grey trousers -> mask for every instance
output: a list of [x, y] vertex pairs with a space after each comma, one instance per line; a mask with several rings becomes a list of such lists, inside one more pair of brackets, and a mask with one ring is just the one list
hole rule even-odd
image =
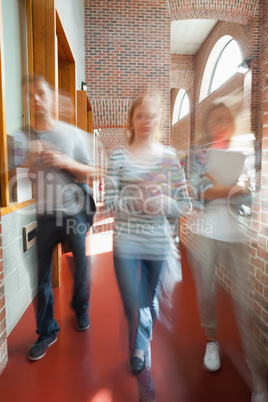
[[211, 338], [215, 337], [217, 325], [217, 318], [215, 308], [215, 276], [217, 264], [224, 261], [224, 265], [229, 269], [229, 275], [233, 276], [235, 287], [233, 287], [234, 309], [246, 361], [252, 374], [254, 386], [258, 387], [260, 383], [266, 382], [265, 372], [257, 357], [260, 351], [257, 340], [253, 334], [254, 316], [253, 312], [249, 307], [249, 274], [246, 268], [246, 262], [245, 258], [246, 244], [237, 242], [231, 243], [208, 238], [203, 236], [194, 235], [194, 243], [198, 248], [198, 253], [193, 255], [189, 249], [188, 256], [195, 282], [197, 295], [199, 315], [201, 324], [207, 338]]

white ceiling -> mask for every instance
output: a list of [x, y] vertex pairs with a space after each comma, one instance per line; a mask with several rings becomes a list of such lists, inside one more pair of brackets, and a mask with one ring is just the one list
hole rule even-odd
[[189, 20], [171, 21], [171, 54], [195, 55], [205, 40], [216, 24], [217, 24], [218, 20], [208, 20], [197, 19], [193, 20]]

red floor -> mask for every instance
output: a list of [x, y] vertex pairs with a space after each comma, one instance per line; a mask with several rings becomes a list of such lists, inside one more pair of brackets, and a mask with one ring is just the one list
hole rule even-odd
[[[72, 277], [68, 265], [72, 260], [70, 255], [63, 255], [62, 284], [60, 288], [55, 289], [55, 315], [61, 327], [57, 342], [49, 349], [45, 357], [39, 361], [29, 363], [27, 356], [30, 345], [36, 341], [34, 308], [32, 303], [8, 338], [9, 363], [0, 377], [0, 402], [138, 402], [138, 397], [135, 379], [128, 374], [127, 329], [113, 270], [111, 248], [111, 237], [99, 235], [88, 241], [89, 254], [94, 249], [93, 283], [90, 312], [91, 325], [89, 330], [81, 333], [75, 330], [75, 317], [69, 305], [72, 291]], [[156, 323], [152, 345], [152, 358], [153, 372], [157, 393], [157, 402], [250, 402], [249, 373], [241, 354], [239, 340], [230, 301], [223, 292], [219, 295], [217, 303], [220, 323], [219, 332], [219, 339], [221, 343], [222, 369], [217, 373], [207, 373], [202, 366], [204, 347], [204, 337], [200, 328], [197, 314], [195, 294], [190, 270], [187, 264], [184, 250], [182, 250], [183, 280], [176, 288], [174, 294], [174, 308], [173, 315], [175, 332], [168, 331], [162, 324]]]

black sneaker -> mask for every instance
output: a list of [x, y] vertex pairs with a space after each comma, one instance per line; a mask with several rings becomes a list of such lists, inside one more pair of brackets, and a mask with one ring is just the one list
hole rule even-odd
[[143, 371], [145, 367], [145, 352], [142, 350], [135, 349], [133, 354], [130, 359], [130, 363], [131, 371], [134, 376], [137, 375]]
[[80, 314], [76, 314], [77, 322], [77, 330], [80, 331], [84, 331], [89, 328], [89, 320], [88, 315], [87, 313], [84, 313]]
[[34, 345], [30, 350], [28, 357], [31, 360], [35, 361], [41, 359], [46, 353], [49, 346], [56, 342], [57, 338], [57, 334], [52, 334], [48, 336], [42, 336], [40, 335], [37, 341]]

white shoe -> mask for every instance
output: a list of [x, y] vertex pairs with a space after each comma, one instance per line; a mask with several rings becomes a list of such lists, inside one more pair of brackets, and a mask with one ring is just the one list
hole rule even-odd
[[267, 391], [260, 392], [254, 391], [251, 398], [251, 402], [268, 402], [268, 395]]
[[216, 341], [210, 341], [208, 342], [207, 343], [206, 350], [204, 358], [204, 367], [209, 371], [217, 371], [219, 370], [221, 366], [218, 347], [218, 342]]

